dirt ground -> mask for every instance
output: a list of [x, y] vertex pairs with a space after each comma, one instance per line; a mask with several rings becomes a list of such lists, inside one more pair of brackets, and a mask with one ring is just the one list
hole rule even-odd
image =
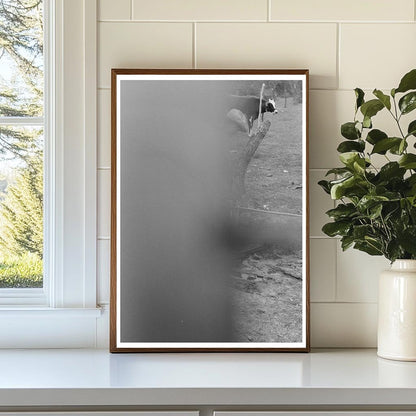
[[279, 252], [279, 248], [275, 246], [265, 248], [258, 252], [249, 256], [243, 260], [241, 266], [232, 277], [233, 299], [233, 304], [235, 320], [234, 325], [235, 330], [234, 339], [239, 342], [300, 342], [302, 338], [302, 261], [297, 253], [289, 253]]
[[[240, 218], [241, 226], [252, 231], [246, 245], [242, 250], [240, 260], [236, 265], [231, 281], [233, 297], [234, 322], [235, 332], [234, 337], [236, 342], [300, 342], [302, 338], [302, 253], [301, 236], [302, 226], [301, 217], [283, 216], [270, 212], [276, 211], [302, 215], [302, 133], [301, 104], [294, 104], [288, 99], [288, 107], [276, 116], [266, 112], [265, 118], [271, 121], [270, 130], [257, 150], [248, 167], [245, 184], [247, 192], [240, 202], [240, 207], [262, 211], [241, 210]], [[246, 143], [248, 139], [246, 132], [236, 131], [231, 137], [231, 152], [237, 153], [238, 149]]]

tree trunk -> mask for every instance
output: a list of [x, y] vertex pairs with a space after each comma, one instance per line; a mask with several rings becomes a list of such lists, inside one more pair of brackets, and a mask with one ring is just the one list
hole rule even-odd
[[246, 173], [248, 166], [258, 147], [264, 138], [268, 131], [271, 125], [270, 121], [266, 120], [265, 122], [261, 124], [257, 132], [254, 136], [250, 137], [246, 145], [242, 149], [237, 156], [235, 164], [232, 184], [232, 188], [234, 205], [236, 205], [245, 192], [245, 179]]

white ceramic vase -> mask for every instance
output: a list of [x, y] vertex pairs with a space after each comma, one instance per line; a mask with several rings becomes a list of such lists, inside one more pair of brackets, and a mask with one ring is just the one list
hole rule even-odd
[[416, 361], [416, 260], [396, 260], [391, 266], [390, 270], [383, 271], [380, 276], [379, 283], [378, 324], [378, 356], [389, 359], [407, 361]]

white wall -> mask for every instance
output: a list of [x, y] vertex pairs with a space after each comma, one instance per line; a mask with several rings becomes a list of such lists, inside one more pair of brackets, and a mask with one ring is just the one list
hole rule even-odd
[[[389, 262], [353, 251], [342, 253], [337, 240], [326, 238], [320, 230], [326, 218], [324, 212], [334, 205], [315, 183], [323, 177], [325, 170], [337, 164], [336, 144], [339, 139], [339, 125], [353, 117], [354, 95], [352, 89], [358, 86], [371, 92], [373, 88], [388, 89], [397, 86], [401, 76], [410, 69], [416, 67], [416, 47], [415, 0], [180, 0], [99, 0], [98, 23], [98, 106], [99, 110], [98, 171], [98, 303], [108, 304], [109, 296], [110, 166], [110, 71], [111, 67], [194, 68], [309, 68], [311, 77], [310, 104], [310, 141], [311, 275], [311, 330], [313, 347], [370, 347], [376, 345], [377, 279], [379, 271], [388, 266]], [[381, 119], [383, 125], [389, 124], [388, 120]]]

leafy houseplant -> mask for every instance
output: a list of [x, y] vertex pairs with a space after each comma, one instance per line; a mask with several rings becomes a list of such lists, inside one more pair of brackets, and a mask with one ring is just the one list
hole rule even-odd
[[[404, 127], [402, 117], [416, 109], [416, 69], [413, 69], [402, 78], [397, 88], [393, 88], [388, 96], [376, 88], [373, 92], [374, 97], [366, 102], [364, 92], [359, 87], [355, 89], [356, 99], [354, 120], [341, 125], [341, 134], [346, 140], [340, 143], [337, 149], [343, 166], [328, 170], [327, 175], [335, 174], [335, 180], [322, 180], [318, 183], [333, 199], [339, 202], [335, 208], [327, 211], [327, 215], [334, 220], [324, 225], [322, 229], [325, 234], [332, 237], [340, 236], [343, 250], [352, 247], [372, 255], [381, 255], [393, 262], [397, 259], [416, 259], [416, 157], [414, 139], [416, 135], [416, 119]], [[395, 121], [396, 132], [388, 133], [373, 127], [373, 117], [381, 111], [387, 111]], [[374, 161], [375, 155], [381, 155], [387, 161], [382, 167], [376, 167]]]

